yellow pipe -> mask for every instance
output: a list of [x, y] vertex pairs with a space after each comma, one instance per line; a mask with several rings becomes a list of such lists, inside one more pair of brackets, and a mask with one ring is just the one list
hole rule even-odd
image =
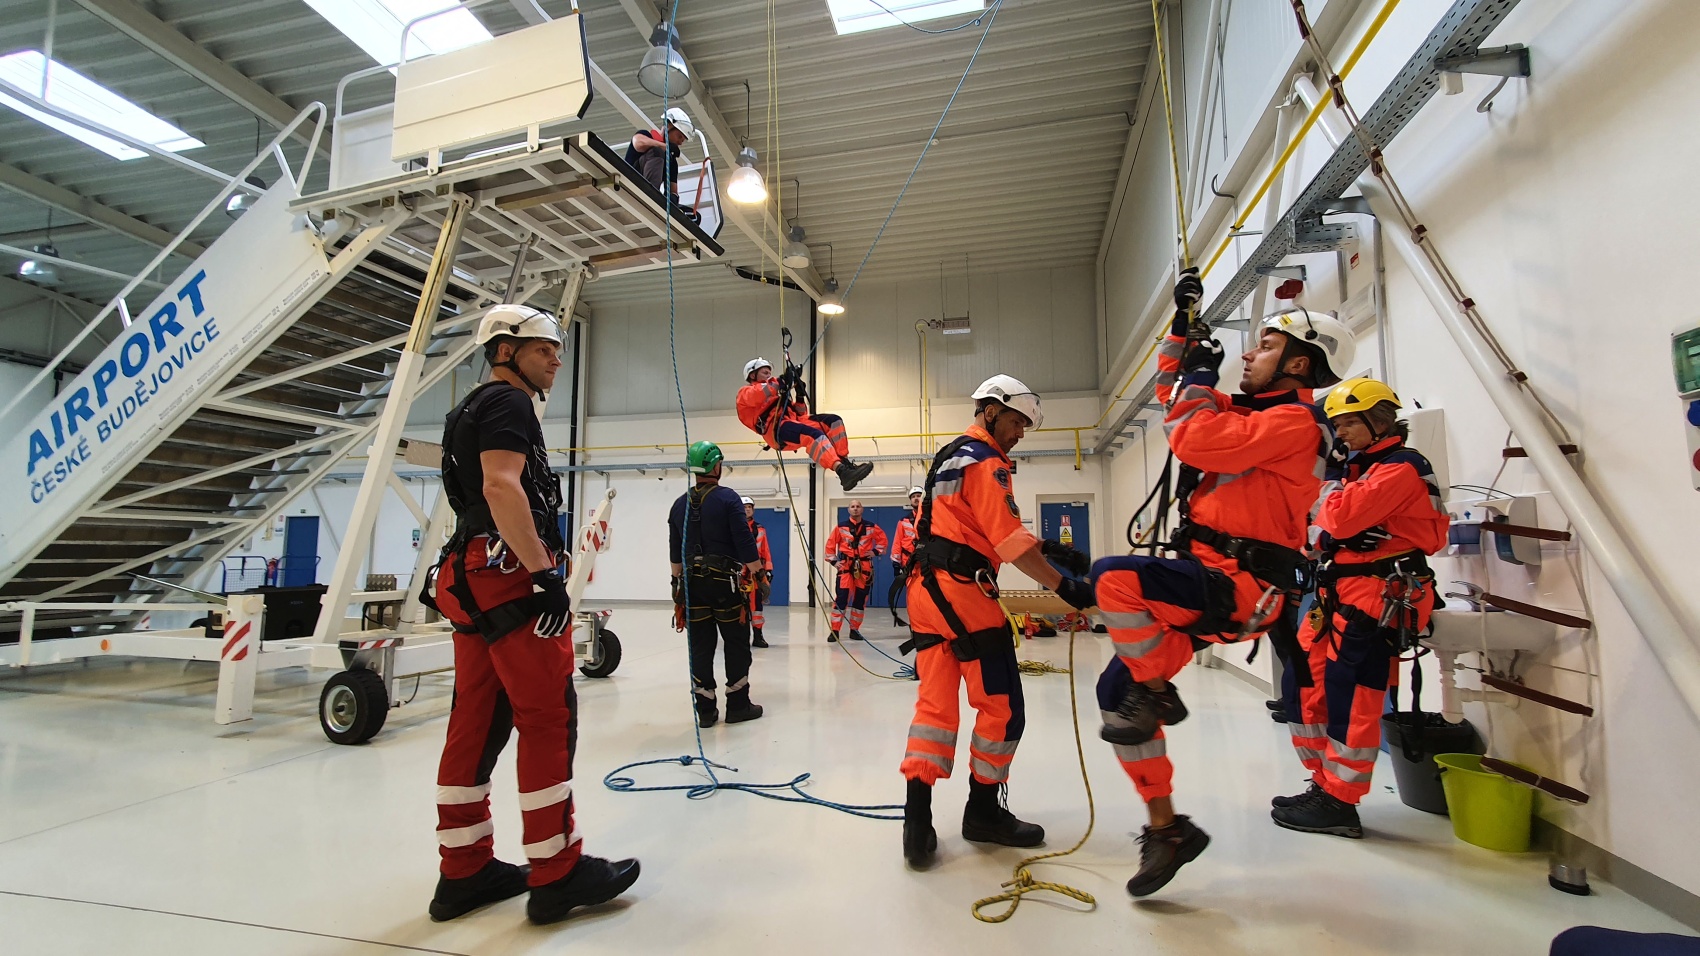
[[[684, 443], [646, 443], [629, 445], [591, 446], [572, 448], [552, 448], [548, 450], [553, 453], [579, 452], [583, 453], [613, 451], [685, 448]], [[949, 437], [953, 438], [961, 433], [960, 432], [926, 432], [857, 436], [863, 440], [932, 439]], [[1080, 442], [1080, 433], [1096, 426], [1057, 426], [1030, 430], [1032, 434], [1072, 432], [1078, 449]], [[756, 440], [716, 442], [720, 446], [751, 445], [764, 444]]]

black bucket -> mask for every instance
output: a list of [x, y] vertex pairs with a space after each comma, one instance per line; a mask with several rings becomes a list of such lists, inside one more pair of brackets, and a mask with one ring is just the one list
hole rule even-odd
[[1439, 769], [1433, 759], [1434, 755], [1451, 753], [1486, 754], [1483, 738], [1467, 720], [1457, 724], [1448, 723], [1441, 714], [1426, 712], [1397, 712], [1383, 715], [1381, 719], [1383, 733], [1389, 748], [1400, 798], [1409, 807], [1431, 813], [1446, 815], [1448, 810]]

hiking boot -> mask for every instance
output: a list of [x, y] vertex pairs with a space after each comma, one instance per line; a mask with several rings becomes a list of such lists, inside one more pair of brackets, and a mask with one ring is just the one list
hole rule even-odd
[[1271, 807], [1279, 809], [1289, 807], [1307, 799], [1313, 794], [1321, 791], [1320, 785], [1314, 779], [1309, 782], [1306, 790], [1299, 794], [1291, 796], [1276, 796], [1271, 799]]
[[911, 867], [918, 869], [926, 868], [934, 862], [938, 841], [933, 825], [931, 806], [932, 787], [920, 780], [908, 780], [903, 833], [903, 851], [906, 860]]
[[767, 648], [771, 646], [765, 639], [763, 635], [762, 628], [753, 628], [751, 645], [755, 648]]
[[1114, 712], [1120, 719], [1116, 725], [1105, 724], [1100, 729], [1100, 738], [1113, 744], [1136, 745], [1150, 741], [1161, 726], [1178, 724], [1188, 716], [1188, 711], [1180, 699], [1176, 686], [1169, 682], [1163, 691], [1154, 691], [1137, 681], [1132, 683]]
[[520, 895], [527, 890], [528, 866], [510, 864], [492, 858], [481, 870], [472, 876], [456, 879], [440, 877], [428, 910], [431, 920], [439, 922], [452, 920], [484, 906]]
[[1273, 809], [1271, 815], [1276, 825], [1296, 831], [1337, 835], [1353, 839], [1362, 839], [1364, 835], [1357, 807], [1339, 799], [1318, 787], [1300, 796], [1290, 805]]
[[840, 480], [842, 489], [846, 492], [853, 490], [858, 484], [869, 476], [875, 467], [872, 462], [855, 463], [847, 459], [842, 459], [835, 468], [835, 472]]
[[866, 639], [858, 630], [853, 628], [850, 632], [850, 639], [856, 641], [865, 641]]
[[631, 859], [612, 862], [601, 858], [586, 855], [581, 857], [568, 875], [551, 883], [533, 888], [528, 901], [527, 914], [532, 923], [542, 925], [564, 920], [576, 907], [597, 905], [610, 901], [628, 889], [638, 878], [640, 871], [639, 860]]
[[764, 712], [761, 706], [750, 701], [748, 689], [728, 695], [726, 718], [728, 724], [744, 722], [760, 718]]
[[697, 710], [697, 720], [699, 728], [705, 729], [712, 727], [719, 722], [719, 713], [717, 707], [709, 708], [699, 708]]
[[962, 826], [962, 837], [972, 842], [994, 843], [1005, 846], [1026, 848], [1040, 846], [1044, 841], [1044, 830], [1041, 826], [1019, 820], [1006, 807], [1007, 787], [1001, 784], [985, 784], [971, 778], [969, 799], [964, 811]]
[[1174, 822], [1162, 828], [1146, 826], [1138, 839], [1141, 844], [1141, 867], [1126, 885], [1127, 892], [1133, 897], [1143, 897], [1155, 892], [1167, 884], [1184, 864], [1197, 858], [1209, 844], [1210, 839], [1207, 833], [1192, 823], [1188, 815], [1176, 815]]
[[829, 642], [839, 642], [838, 632], [836, 631], [830, 631], [827, 640]]

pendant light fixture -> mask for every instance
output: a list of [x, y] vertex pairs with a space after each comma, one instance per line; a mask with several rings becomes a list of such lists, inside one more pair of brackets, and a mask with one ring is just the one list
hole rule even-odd
[[728, 198], [741, 204], [750, 205], [764, 203], [769, 196], [763, 176], [756, 166], [758, 155], [748, 144], [750, 117], [750, 86], [746, 79], [743, 83], [746, 91], [746, 124], [740, 143], [741, 148], [737, 156], [737, 168], [729, 179], [726, 189]]
[[[60, 284], [60, 275], [56, 266], [50, 259], [29, 258], [22, 260], [16, 270], [16, 278], [44, 288], [54, 288]], [[43, 243], [33, 246], [33, 251], [39, 256], [61, 258], [51, 240], [52, 212], [51, 207], [48, 212], [47, 228]]]
[[644, 55], [637, 73], [640, 84], [646, 91], [669, 100], [683, 97], [691, 92], [693, 83], [688, 66], [683, 56], [677, 31], [672, 22], [662, 21], [654, 29], [650, 38], [651, 47]]
[[822, 315], [833, 317], [844, 314], [846, 310], [843, 300], [838, 291], [838, 286], [832, 265], [833, 246], [829, 243], [825, 243], [828, 253], [828, 277], [825, 283], [824, 293], [817, 302], [817, 312]]
[[[257, 202], [259, 194], [264, 192], [269, 186], [256, 174], [251, 174], [243, 180], [246, 185], [255, 187], [258, 191], [253, 193], [239, 188], [228, 197], [224, 211], [232, 218], [238, 218]], [[256, 130], [254, 150], [257, 156], [260, 152], [261, 134], [261, 120], [256, 116]]]
[[[795, 211], [791, 217], [787, 243], [783, 247], [781, 262], [786, 267], [799, 269], [809, 267], [811, 260], [810, 253], [804, 241], [806, 234], [804, 228], [796, 222], [798, 217]], [[800, 209], [801, 183], [797, 178], [789, 181], [796, 184], [797, 205]]]

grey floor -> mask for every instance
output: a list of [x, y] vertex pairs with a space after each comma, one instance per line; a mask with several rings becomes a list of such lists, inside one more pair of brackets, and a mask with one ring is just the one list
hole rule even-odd
[[[112, 660], [0, 674], [0, 953], [176, 954], [585, 953], [1001, 953], [1542, 954], [1555, 933], [1578, 923], [1681, 933], [1681, 926], [1605, 884], [1584, 900], [1547, 889], [1544, 857], [1495, 854], [1455, 841], [1446, 822], [1400, 805], [1385, 767], [1362, 811], [1371, 838], [1361, 842], [1281, 831], [1268, 821], [1268, 796], [1303, 786], [1281, 727], [1266, 719], [1260, 693], [1223, 672], [1190, 668], [1179, 680], [1193, 717], [1169, 733], [1177, 765], [1177, 803], [1214, 836], [1211, 848], [1157, 897], [1134, 903], [1121, 887], [1136, 866], [1137, 797], [1095, 732], [1091, 685], [1109, 652], [1106, 638], [1083, 634], [1077, 648], [1087, 756], [1098, 820], [1089, 843], [1063, 865], [1037, 867], [1036, 877], [1070, 883], [1097, 896], [1096, 910], [1037, 895], [1001, 926], [974, 921], [969, 904], [997, 892], [1022, 852], [971, 847], [951, 831], [967, 786], [959, 777], [938, 788], [942, 865], [921, 875], [904, 868], [897, 825], [727, 792], [696, 802], [675, 794], [617, 794], [601, 786], [604, 774], [627, 761], [692, 753], [684, 646], [661, 610], [620, 608], [613, 617], [627, 656], [613, 679], [581, 682], [582, 738], [576, 793], [588, 852], [642, 858], [644, 876], [624, 900], [549, 929], [527, 926], [517, 899], [449, 924], [431, 924], [423, 912], [435, 879], [434, 774], [453, 678], [429, 677], [369, 746], [334, 747], [320, 734], [314, 710], [324, 674], [290, 670], [263, 678], [254, 721], [224, 729], [212, 724], [213, 666]], [[900, 758], [915, 687], [871, 678], [822, 638], [823, 622], [801, 609], [772, 615], [773, 648], [757, 652], [753, 688], [768, 717], [703, 734], [709, 756], [740, 768], [734, 779], [773, 782], [811, 772], [810, 792], [849, 803], [901, 802]], [[1011, 780], [1011, 807], [1049, 829], [1051, 849], [1071, 846], [1088, 823], [1063, 675], [1027, 678], [1029, 725]], [[497, 852], [514, 860], [520, 844], [509, 750], [496, 776]], [[1066, 639], [1029, 641], [1022, 656], [1067, 663]], [[698, 772], [664, 765], [642, 773], [644, 783], [692, 783]], [[867, 632], [895, 654], [896, 631], [870, 626]], [[892, 665], [855, 644], [869, 668], [888, 674]]]

